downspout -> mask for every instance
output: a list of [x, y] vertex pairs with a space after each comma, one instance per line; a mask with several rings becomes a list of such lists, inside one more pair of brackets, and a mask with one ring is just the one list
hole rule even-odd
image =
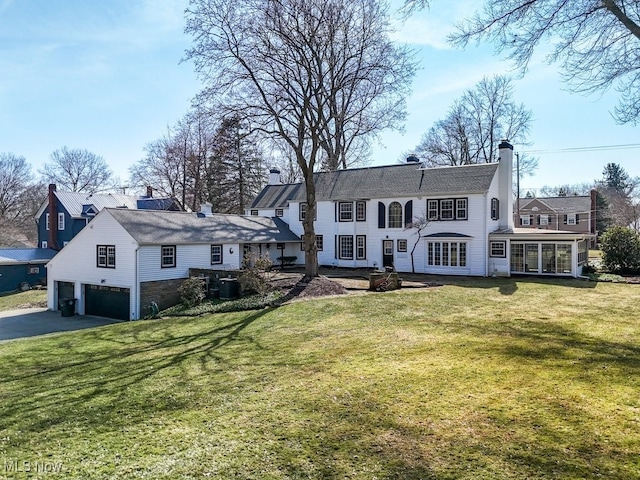
[[[134, 303], [134, 316], [140, 318], [140, 290], [138, 278], [139, 253], [139, 244], [135, 250], [135, 255], [134, 278], [134, 286], [135, 290]], [[130, 321], [132, 320], [130, 317]]]

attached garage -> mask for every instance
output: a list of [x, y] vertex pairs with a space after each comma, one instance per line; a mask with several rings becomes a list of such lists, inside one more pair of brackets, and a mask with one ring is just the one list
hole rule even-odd
[[85, 302], [85, 314], [89, 315], [93, 315], [122, 320], [130, 320], [130, 289], [126, 288], [98, 285], [84, 284]]

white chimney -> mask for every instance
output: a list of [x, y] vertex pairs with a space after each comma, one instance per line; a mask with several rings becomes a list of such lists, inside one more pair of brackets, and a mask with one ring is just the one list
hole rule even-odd
[[280, 176], [280, 170], [271, 167], [270, 172], [268, 185], [278, 185], [282, 184]]
[[499, 193], [499, 229], [513, 229], [514, 225], [513, 214], [513, 146], [506, 140], [502, 140], [499, 146], [499, 164], [498, 169]]
[[213, 204], [206, 202], [200, 205], [200, 212], [203, 214], [207, 215], [211, 215], [213, 214], [212, 209], [212, 205]]

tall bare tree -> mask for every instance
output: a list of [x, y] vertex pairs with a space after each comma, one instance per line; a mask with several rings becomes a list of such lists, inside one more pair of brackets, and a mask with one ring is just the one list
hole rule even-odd
[[70, 149], [65, 146], [53, 152], [49, 163], [45, 163], [39, 172], [45, 181], [57, 184], [60, 189], [76, 192], [94, 193], [108, 190], [111, 186], [112, 173], [104, 158], [85, 149]]
[[306, 189], [307, 212], [304, 221], [305, 275], [310, 278], [318, 275], [317, 251], [313, 224], [316, 210], [314, 171], [324, 163], [329, 170], [348, 165], [353, 147], [367, 141], [383, 129], [399, 127], [405, 116], [404, 102], [415, 68], [408, 50], [393, 44], [389, 38], [390, 30], [386, 7], [376, 0], [355, 0], [348, 2], [337, 0], [192, 0], [187, 12], [187, 32], [194, 37], [194, 46], [187, 53], [206, 85], [203, 95], [215, 108], [232, 117], [250, 118], [254, 128], [275, 139], [293, 153], [302, 172]]
[[[430, 166], [457, 165], [496, 162], [499, 139], [506, 138], [515, 143], [527, 145], [531, 119], [531, 111], [527, 110], [523, 104], [517, 104], [512, 100], [513, 90], [510, 79], [504, 76], [495, 76], [481, 80], [473, 89], [467, 90], [459, 100], [455, 101], [446, 118], [437, 122], [423, 137], [420, 144], [416, 148], [416, 152]], [[537, 159], [521, 155], [520, 160], [520, 175], [532, 173], [537, 166]]]

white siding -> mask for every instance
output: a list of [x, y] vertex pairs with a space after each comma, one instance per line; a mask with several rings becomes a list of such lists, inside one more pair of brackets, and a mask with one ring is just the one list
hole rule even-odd
[[[113, 218], [107, 210], [103, 210], [94, 220], [77, 235], [47, 264], [48, 306], [50, 310], [57, 310], [56, 299], [55, 282], [60, 281], [75, 283], [75, 296], [78, 300], [77, 307], [78, 314], [84, 314], [85, 299], [82, 284], [90, 284], [125, 288], [129, 288], [131, 293], [130, 318], [137, 318], [137, 286], [135, 282], [136, 249], [137, 243]], [[101, 268], [97, 266], [97, 256], [96, 251], [97, 245], [116, 245], [116, 268]]]

